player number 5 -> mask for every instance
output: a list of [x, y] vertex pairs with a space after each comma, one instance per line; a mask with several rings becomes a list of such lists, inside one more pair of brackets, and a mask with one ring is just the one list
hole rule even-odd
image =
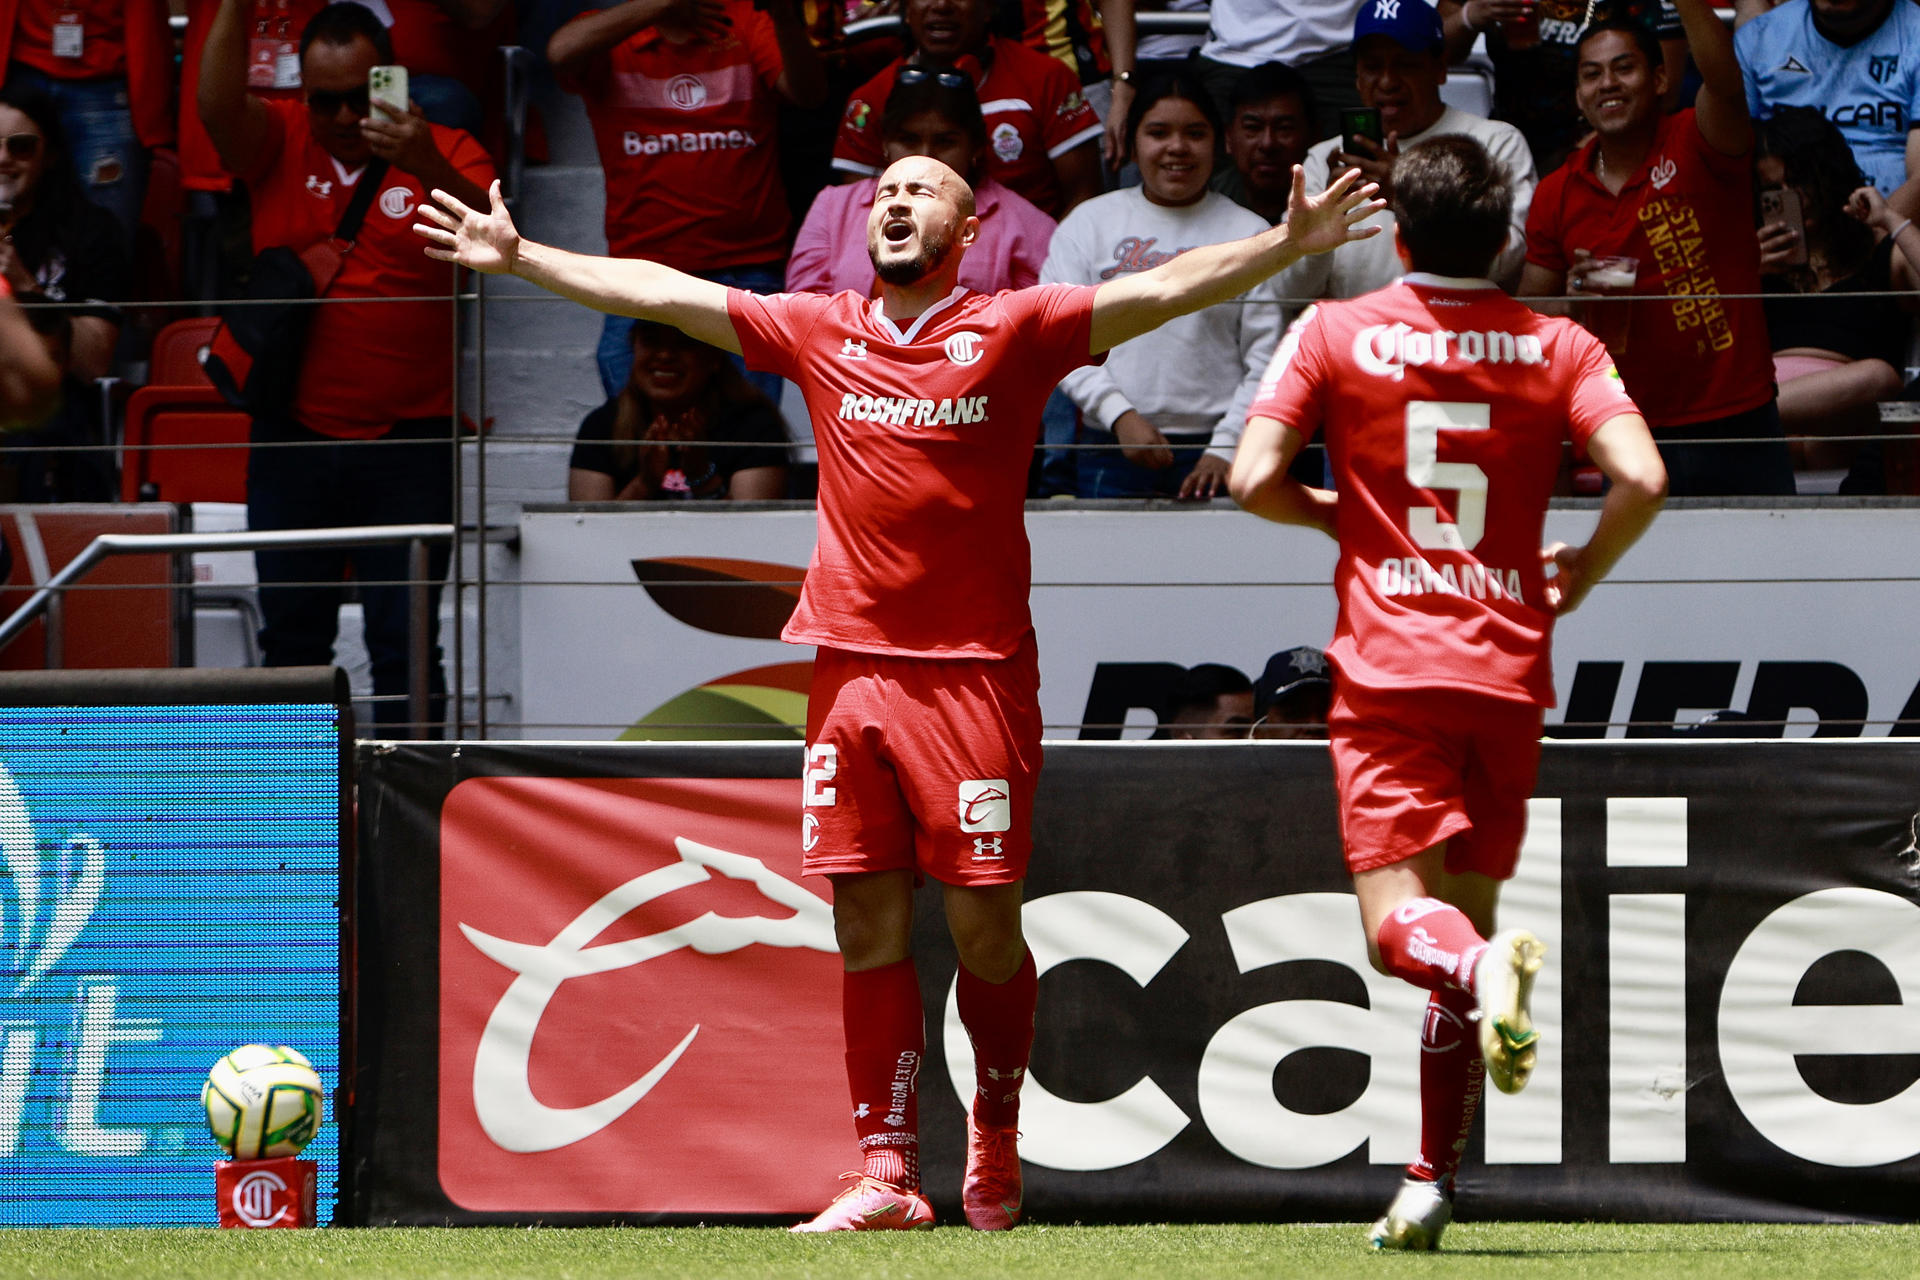
[[1451, 524], [1440, 521], [1438, 509], [1428, 505], [1407, 508], [1408, 531], [1418, 547], [1462, 551], [1474, 549], [1485, 533], [1488, 481], [1485, 472], [1472, 463], [1438, 462], [1437, 457], [1440, 431], [1482, 431], [1490, 427], [1490, 409], [1486, 403], [1410, 401], [1406, 409], [1406, 475], [1415, 487], [1439, 492], [1449, 490], [1457, 492], [1456, 519]]
[[811, 746], [807, 753], [803, 807], [815, 807], [834, 806], [836, 798], [836, 788], [821, 785], [837, 776], [837, 749], [835, 745], [822, 743]]

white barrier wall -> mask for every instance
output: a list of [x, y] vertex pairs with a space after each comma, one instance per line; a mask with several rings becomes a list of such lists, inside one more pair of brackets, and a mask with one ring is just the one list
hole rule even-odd
[[[1656, 735], [1725, 707], [1787, 721], [1785, 735], [1860, 736], [1885, 736], [1900, 721], [1920, 721], [1920, 575], [1920, 513], [1902, 507], [1669, 510], [1581, 610], [1561, 622], [1555, 648], [1559, 708], [1549, 721], [1613, 722], [1609, 737]], [[744, 676], [758, 668], [811, 661], [811, 650], [770, 639], [792, 590], [729, 584], [664, 593], [640, 586], [646, 562], [694, 558], [747, 562], [722, 567], [735, 580], [799, 579], [814, 544], [812, 511], [534, 509], [523, 516], [521, 635], [525, 737], [611, 738], [691, 691], [719, 680], [768, 719], [797, 719], [804, 673], [794, 669]], [[1028, 513], [1044, 712], [1051, 736], [1105, 736], [1079, 727], [1085, 719], [1127, 718], [1141, 737], [1155, 720], [1150, 710], [1089, 704], [1100, 664], [1227, 662], [1256, 677], [1270, 654], [1300, 644], [1324, 645], [1333, 632], [1333, 543], [1227, 509], [1117, 510], [1036, 508]], [[1592, 508], [1551, 512], [1547, 538], [1582, 541], [1596, 519]], [[655, 717], [709, 724], [727, 699], [707, 695]], [[1109, 689], [1127, 682], [1109, 668]], [[1651, 725], [1629, 735], [1628, 720]]]

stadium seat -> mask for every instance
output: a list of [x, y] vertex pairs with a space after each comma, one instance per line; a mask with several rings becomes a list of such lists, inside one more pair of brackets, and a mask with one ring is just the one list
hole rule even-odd
[[[122, 501], [207, 502], [245, 502], [250, 418], [245, 412], [231, 408], [212, 386], [165, 386], [156, 384], [141, 388], [129, 398], [126, 411], [121, 493]], [[185, 445], [227, 446], [215, 448], [176, 448]]]
[[170, 322], [155, 337], [150, 357], [149, 386], [202, 387], [211, 385], [202, 368], [204, 353], [220, 321], [215, 317], [193, 317]]

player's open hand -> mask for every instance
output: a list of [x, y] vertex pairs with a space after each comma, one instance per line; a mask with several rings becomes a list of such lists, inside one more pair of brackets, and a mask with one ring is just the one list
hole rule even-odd
[[519, 257], [520, 237], [504, 204], [498, 179], [489, 188], [490, 211], [472, 210], [454, 196], [438, 188], [431, 192], [432, 203], [419, 205], [418, 212], [427, 222], [414, 224], [414, 230], [431, 244], [425, 251], [433, 259], [451, 262], [488, 274], [512, 273]]
[[1556, 572], [1546, 579], [1545, 593], [1547, 606], [1556, 616], [1570, 613], [1584, 600], [1592, 585], [1582, 568], [1581, 550], [1560, 541], [1541, 549], [1541, 559], [1544, 567], [1552, 567]]
[[1286, 224], [1290, 241], [1304, 255], [1328, 252], [1350, 241], [1366, 239], [1381, 232], [1380, 226], [1362, 227], [1358, 225], [1386, 206], [1377, 198], [1378, 184], [1360, 182], [1363, 176], [1359, 170], [1350, 168], [1331, 181], [1319, 196], [1308, 197], [1303, 167], [1294, 165]]

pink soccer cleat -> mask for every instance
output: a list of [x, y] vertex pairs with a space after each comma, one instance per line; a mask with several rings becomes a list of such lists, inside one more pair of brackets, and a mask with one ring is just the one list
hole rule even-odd
[[853, 1186], [834, 1199], [831, 1204], [814, 1219], [790, 1228], [792, 1233], [886, 1230], [922, 1230], [934, 1227], [934, 1215], [930, 1205], [920, 1194], [871, 1177], [847, 1174], [860, 1179]]
[[962, 1192], [963, 1207], [969, 1227], [983, 1231], [1007, 1230], [1018, 1224], [1022, 1215], [1022, 1173], [1017, 1147], [1017, 1132], [1014, 1128], [988, 1129], [979, 1127], [970, 1114], [968, 1122], [968, 1150]]

